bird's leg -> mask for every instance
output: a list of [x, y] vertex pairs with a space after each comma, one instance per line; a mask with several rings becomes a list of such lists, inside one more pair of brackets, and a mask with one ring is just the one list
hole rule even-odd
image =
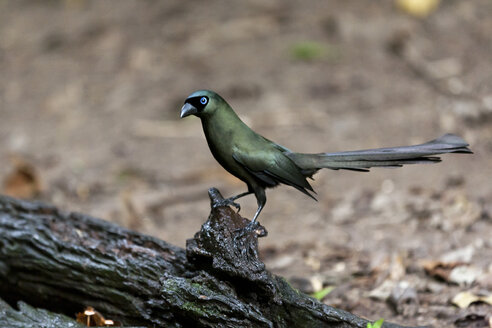
[[236, 237], [241, 237], [249, 234], [253, 232], [257, 233], [259, 237], [267, 236], [267, 231], [262, 227], [258, 223], [257, 219], [260, 213], [264, 207], [266, 203], [266, 199], [265, 190], [262, 188], [257, 188], [254, 192], [257, 199], [258, 207], [256, 212], [251, 222], [247, 224], [244, 228], [237, 230], [238, 234]]
[[238, 214], [241, 208], [240, 204], [236, 203], [235, 200], [250, 194], [254, 192], [248, 190], [248, 191], [231, 197], [229, 198], [218, 201], [217, 201], [213, 204], [213, 208], [215, 208], [225, 206], [233, 206], [238, 210]]
[[266, 198], [265, 189], [261, 187], [254, 189], [255, 196], [257, 200], [258, 207], [256, 212], [252, 220], [247, 226], [251, 226], [255, 227], [258, 225], [257, 220], [258, 217], [260, 213], [264, 207], [266, 203]]
[[250, 224], [250, 225], [254, 225], [257, 224], [257, 218], [262, 210], [265, 204], [266, 203], [261, 203], [258, 208]]

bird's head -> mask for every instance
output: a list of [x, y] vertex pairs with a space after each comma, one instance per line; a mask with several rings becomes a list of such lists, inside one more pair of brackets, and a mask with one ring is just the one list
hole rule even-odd
[[206, 90], [200, 90], [193, 93], [186, 99], [182, 108], [180, 117], [183, 118], [190, 115], [194, 115], [202, 118], [203, 117], [208, 116], [212, 114], [226, 103], [224, 99], [216, 93], [212, 91]]

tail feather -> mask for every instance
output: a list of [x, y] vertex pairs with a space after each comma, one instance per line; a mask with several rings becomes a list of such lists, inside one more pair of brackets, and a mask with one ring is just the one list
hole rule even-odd
[[473, 153], [468, 147], [468, 143], [458, 136], [451, 134], [447, 134], [439, 138], [419, 145], [383, 148], [364, 150], [329, 153], [312, 154], [290, 153], [286, 154], [303, 170], [306, 176], [310, 176], [323, 167], [336, 170], [341, 169], [363, 171], [367, 171], [372, 167], [400, 167], [407, 164], [422, 164], [439, 162], [440, 158], [433, 155], [449, 153]]

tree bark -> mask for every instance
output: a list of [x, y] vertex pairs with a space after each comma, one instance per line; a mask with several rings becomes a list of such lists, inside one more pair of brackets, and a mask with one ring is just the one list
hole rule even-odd
[[[159, 239], [134, 232], [105, 221], [76, 213], [65, 213], [53, 206], [0, 196], [0, 297], [12, 304], [22, 301], [34, 306], [71, 316], [90, 305], [107, 317], [129, 325], [158, 327], [367, 327], [367, 321], [347, 312], [330, 307], [294, 289], [283, 279], [268, 272], [258, 256], [258, 237], [267, 233], [261, 225], [254, 231], [242, 229], [249, 221], [228, 207], [214, 206], [222, 197], [217, 189], [209, 189], [212, 209], [208, 219], [192, 239], [188, 239], [186, 251]], [[402, 327], [386, 322], [383, 327]]]
[[58, 328], [83, 328], [84, 326], [75, 322], [74, 319], [62, 314], [53, 313], [43, 309], [36, 309], [21, 301], [17, 303], [19, 310], [14, 309], [7, 303], [0, 299], [0, 327], [5, 328], [38, 328], [43, 327]]

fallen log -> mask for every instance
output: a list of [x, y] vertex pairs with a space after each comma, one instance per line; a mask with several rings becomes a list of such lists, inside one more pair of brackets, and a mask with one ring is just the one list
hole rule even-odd
[[[112, 223], [77, 213], [66, 213], [50, 205], [0, 196], [0, 296], [11, 305], [21, 301], [37, 307], [72, 316], [90, 305], [106, 316], [128, 325], [154, 327], [352, 327], [365, 328], [368, 321], [347, 312], [326, 305], [292, 288], [283, 278], [272, 275], [258, 257], [258, 237], [267, 233], [263, 227], [248, 233], [238, 233], [249, 221], [228, 207], [213, 206], [222, 198], [217, 189], [209, 189], [212, 209], [208, 219], [192, 239], [188, 239], [186, 250], [169, 244], [164, 241], [120, 227]], [[402, 327], [385, 322], [383, 327]]]

